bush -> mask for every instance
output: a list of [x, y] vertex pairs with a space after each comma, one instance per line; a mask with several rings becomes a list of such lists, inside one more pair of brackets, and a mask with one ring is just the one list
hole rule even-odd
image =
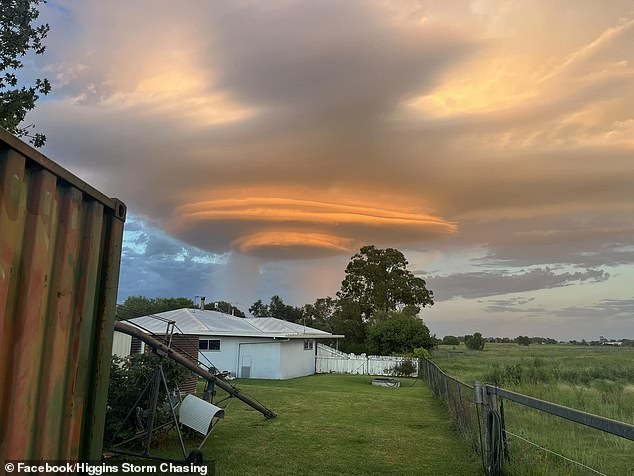
[[460, 342], [458, 338], [454, 336], [448, 335], [449, 336], [445, 336], [442, 341], [442, 344], [447, 345], [456, 345], [456, 346], [460, 344]]
[[421, 348], [430, 349], [434, 347], [435, 339], [430, 336], [429, 330], [422, 320], [399, 312], [391, 312], [381, 314], [377, 312], [377, 317], [373, 320], [368, 329], [367, 334], [367, 347], [369, 353], [379, 355], [387, 355], [412, 353], [415, 348]]
[[397, 364], [391, 369], [393, 374], [397, 376], [403, 377], [407, 377], [411, 376], [415, 374], [417, 370], [415, 365], [412, 359], [408, 359], [401, 362], [401, 363]]
[[[126, 416], [133, 406], [141, 393], [153, 377], [159, 363], [159, 358], [155, 354], [147, 353], [130, 355], [124, 358], [113, 356], [110, 373], [104, 439], [105, 447], [109, 447], [115, 436], [117, 436], [117, 441], [121, 441], [134, 435], [141, 428], [136, 408], [126, 421]], [[180, 384], [190, 373], [187, 369], [171, 360], [165, 359], [162, 367], [168, 386], [170, 390]], [[163, 384], [161, 383], [155, 421], [155, 428], [168, 421], [172, 418]], [[150, 406], [149, 399], [149, 391], [147, 391], [136, 407], [142, 410], [146, 409]], [[160, 431], [152, 437], [160, 437]]]
[[479, 351], [483, 350], [485, 345], [485, 341], [480, 333], [477, 332], [472, 335], [465, 335], [464, 340], [467, 348], [473, 350], [479, 350]]
[[531, 339], [527, 336], [518, 336], [515, 340], [517, 344], [521, 345], [522, 346], [529, 346], [531, 343]]

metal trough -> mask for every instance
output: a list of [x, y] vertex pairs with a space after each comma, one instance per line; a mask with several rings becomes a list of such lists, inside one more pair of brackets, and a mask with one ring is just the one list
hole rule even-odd
[[376, 378], [372, 380], [372, 386], [388, 387], [395, 388], [400, 387], [400, 381], [399, 379], [391, 378]]

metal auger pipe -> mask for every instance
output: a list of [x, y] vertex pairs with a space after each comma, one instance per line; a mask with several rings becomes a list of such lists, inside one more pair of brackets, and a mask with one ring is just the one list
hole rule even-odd
[[217, 386], [261, 413], [268, 419], [274, 418], [277, 414], [261, 404], [215, 375], [203, 369], [196, 364], [158, 340], [139, 329], [121, 322], [115, 322], [115, 330], [139, 339], [154, 349], [158, 354], [169, 358], [184, 366], [193, 372], [207, 380], [213, 381]]

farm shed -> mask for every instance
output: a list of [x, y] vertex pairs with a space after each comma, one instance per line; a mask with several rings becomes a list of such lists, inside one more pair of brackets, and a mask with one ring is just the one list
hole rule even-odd
[[[183, 308], [158, 314], [161, 318], [175, 321], [175, 331], [188, 336], [198, 337], [198, 346], [199, 360], [204, 363], [211, 362], [219, 371], [230, 371], [232, 376], [242, 378], [285, 379], [315, 374], [316, 341], [322, 339], [331, 339], [344, 337], [320, 330], [274, 318], [242, 318], [225, 314], [215, 311]], [[144, 316], [129, 321], [156, 334], [165, 333], [165, 323], [150, 316]]]

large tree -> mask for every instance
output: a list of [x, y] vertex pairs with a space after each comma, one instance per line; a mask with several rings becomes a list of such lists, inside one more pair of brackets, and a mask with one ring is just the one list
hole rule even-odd
[[308, 304], [304, 305], [302, 312], [306, 325], [327, 331], [332, 333], [336, 333], [334, 327], [335, 314], [337, 310], [337, 301], [329, 296], [324, 298], [318, 298], [314, 304]]
[[26, 114], [34, 108], [40, 94], [47, 95], [52, 87], [47, 79], [36, 79], [33, 83], [25, 85], [21, 84], [18, 75], [23, 66], [22, 58], [30, 51], [38, 55], [43, 54], [45, 50], [43, 42], [49, 30], [49, 25], [45, 24], [37, 26], [32, 25], [39, 16], [38, 6], [46, 0], [0, 0], [0, 126], [20, 137], [28, 137], [34, 146], [39, 147], [45, 143], [47, 137], [40, 133], [32, 133], [34, 124], [23, 125]]
[[407, 269], [408, 262], [402, 252], [393, 248], [381, 249], [372, 245], [363, 247], [352, 257], [345, 270], [345, 277], [341, 285], [341, 289], [337, 294], [340, 300], [346, 300], [358, 304], [365, 319], [369, 318], [378, 311], [388, 311], [401, 310], [407, 306], [412, 306], [419, 313], [420, 308], [429, 305], [433, 305], [433, 292], [427, 289], [425, 281], [421, 278], [417, 277]]

